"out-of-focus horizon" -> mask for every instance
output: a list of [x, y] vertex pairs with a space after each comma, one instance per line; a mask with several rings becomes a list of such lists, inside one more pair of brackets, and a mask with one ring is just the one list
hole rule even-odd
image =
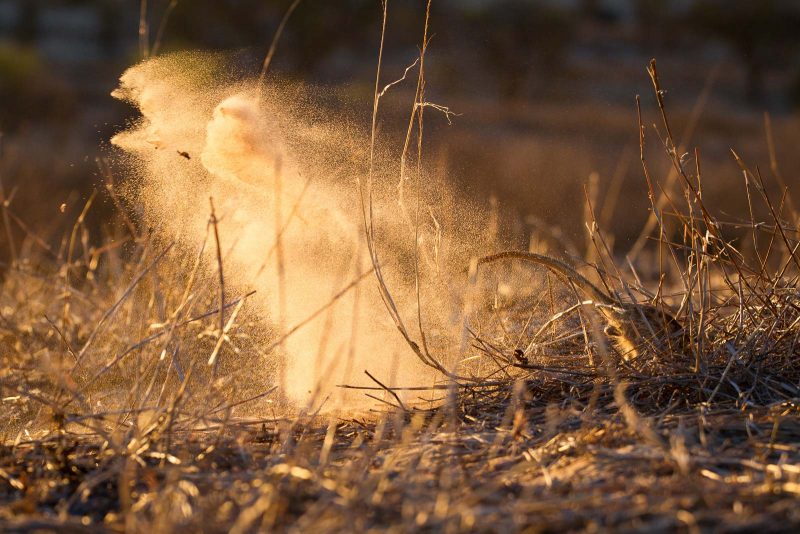
[[[643, 106], [652, 108], [651, 85], [644, 68], [651, 57], [657, 57], [669, 105], [680, 130], [690, 123], [692, 109], [709, 87], [708, 98], [692, 142], [701, 146], [709, 180], [708, 193], [722, 196], [721, 206], [736, 210], [744, 199], [724, 197], [738, 172], [727, 151], [733, 146], [758, 163], [768, 164], [762, 114], [771, 114], [779, 155], [787, 175], [800, 167], [800, 156], [790, 150], [800, 135], [796, 111], [800, 105], [800, 6], [791, 1], [651, 0], [470, 0], [439, 0], [432, 3], [430, 51], [426, 63], [429, 100], [448, 105], [458, 114], [451, 127], [437, 117], [430, 118], [430, 161], [470, 188], [496, 197], [521, 220], [543, 220], [565, 226], [567, 238], [579, 241], [584, 182], [595, 172], [602, 191], [623, 191], [611, 202], [618, 207], [647, 207], [638, 154], [634, 95], [643, 94]], [[159, 53], [193, 49], [239, 51], [243, 68], [257, 65], [286, 9], [288, 1], [225, 0], [161, 1], [113, 0], [0, 0], [0, 130], [3, 134], [0, 167], [7, 191], [18, 189], [16, 202], [29, 206], [30, 224], [44, 229], [58, 219], [58, 209], [64, 201], [73, 212], [99, 183], [95, 158], [107, 151], [109, 138], [136, 117], [135, 111], [108, 96], [122, 73], [158, 41]], [[272, 69], [287, 78], [336, 88], [345, 105], [370, 105], [381, 14], [379, 2], [367, 0], [304, 1], [291, 18]], [[397, 78], [417, 54], [424, 12], [424, 3], [390, 2], [384, 81]], [[625, 240], [640, 228], [646, 210], [603, 207], [610, 225]], [[386, 120], [385, 128], [401, 127], [403, 122]], [[655, 141], [647, 149], [664, 152]], [[146, 10], [145, 25], [140, 24], [143, 5]]]

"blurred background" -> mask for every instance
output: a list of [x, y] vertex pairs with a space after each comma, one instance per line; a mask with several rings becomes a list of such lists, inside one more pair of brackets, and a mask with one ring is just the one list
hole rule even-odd
[[[656, 57], [675, 131], [688, 134], [677, 139], [701, 150], [707, 199], [724, 214], [747, 213], [743, 179], [728, 150], [733, 147], [751, 164], [781, 175], [790, 187], [796, 187], [800, 161], [800, 2], [789, 0], [434, 0], [431, 15], [432, 39], [426, 65], [429, 100], [449, 106], [457, 114], [451, 125], [433, 113], [426, 115], [430, 163], [479, 196], [496, 199], [523, 240], [535, 225], [558, 227], [564, 241], [583, 243], [584, 187], [588, 182], [596, 193], [596, 213], [623, 252], [635, 239], [647, 215], [648, 200], [640, 162], [635, 95], [641, 94], [646, 126], [659, 122], [646, 67], [651, 57]], [[256, 63], [262, 57], [290, 0], [0, 0], [0, 175], [15, 212], [34, 231], [45, 234], [78, 212], [93, 190], [103, 188], [96, 158], [109, 154], [109, 138], [137, 113], [109, 96], [123, 70], [148, 54], [193, 49], [234, 51]], [[284, 77], [335, 88], [336, 94], [369, 115], [382, 8], [378, 0], [304, 0], [291, 19], [272, 68]], [[385, 81], [397, 78], [416, 56], [424, 19], [425, 1], [395, 0], [389, 3]], [[656, 132], [649, 127], [647, 151], [653, 177], [663, 182], [670, 166]], [[390, 110], [385, 123], [401, 128], [408, 115], [408, 102]], [[107, 200], [91, 210], [92, 223], [101, 227], [112, 208]], [[779, 168], [771, 165], [765, 123], [771, 123]]]

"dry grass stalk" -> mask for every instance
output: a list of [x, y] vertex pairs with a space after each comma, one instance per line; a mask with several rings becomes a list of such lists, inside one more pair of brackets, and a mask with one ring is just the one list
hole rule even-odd
[[[40, 237], [26, 233], [22, 255], [9, 266], [0, 296], [0, 398], [4, 415], [0, 423], [0, 527], [9, 530], [60, 529], [249, 531], [264, 530], [520, 530], [542, 524], [551, 530], [710, 529], [720, 526], [748, 530], [800, 525], [796, 504], [800, 489], [799, 349], [800, 319], [797, 217], [787, 192], [777, 202], [761, 173], [736, 156], [751, 196], [748, 221], [716, 218], [704, 188], [698, 149], [693, 169], [677, 148], [655, 62], [648, 68], [665, 134], [661, 140], [683, 195], [660, 187], [645, 158], [644, 114], [637, 98], [641, 161], [659, 237], [641, 249], [657, 258], [659, 269], [653, 278], [637, 274], [644, 266], [632, 255], [623, 269], [595, 216], [596, 193], [587, 194], [589, 245], [601, 285], [571, 270], [563, 283], [517, 265], [487, 265], [505, 280], [521, 271], [537, 293], [505, 307], [482, 308], [476, 258], [469, 269], [469, 295], [462, 314], [464, 336], [457, 373], [429, 351], [421, 314], [417, 316], [418, 335], [407, 329], [382, 274], [374, 238], [370, 171], [360, 189], [365, 236], [373, 267], [332, 297], [331, 303], [374, 274], [388, 312], [417, 358], [441, 373], [441, 381], [428, 386], [391, 387], [365, 370], [376, 385], [361, 389], [381, 404], [371, 413], [275, 412], [272, 401], [278, 376], [252, 376], [264, 357], [260, 340], [268, 336], [275, 349], [287, 335], [299, 335], [303, 322], [284, 332], [268, 332], [247, 308], [247, 295], [227, 301], [214, 205], [208, 228], [216, 244], [216, 266], [205, 258], [205, 241], [191, 252], [151, 240], [136, 228], [134, 216], [123, 222], [127, 248], [94, 245], [81, 217], [71, 229], [60, 256], [32, 246]], [[598, 304], [625, 309], [667, 311], [684, 329], [681, 343], [651, 343], [646, 335], [630, 336], [639, 357], [626, 360], [590, 309]], [[426, 23], [409, 138], [417, 130], [417, 165], [421, 165], [427, 32]], [[373, 109], [373, 143], [380, 98], [381, 46]], [[593, 293], [591, 303], [572, 284]], [[190, 257], [191, 270], [176, 268]], [[657, 331], [657, 320], [641, 329]], [[48, 318], [62, 313], [60, 325]]]

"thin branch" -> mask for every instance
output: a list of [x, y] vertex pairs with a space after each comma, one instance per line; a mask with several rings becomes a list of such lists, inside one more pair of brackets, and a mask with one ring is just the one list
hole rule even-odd
[[260, 86], [263, 84], [270, 65], [277, 48], [277, 45], [287, 23], [292, 14], [301, 2], [303, 0], [294, 0], [284, 15], [274, 35], [267, 54], [264, 59], [258, 80]]

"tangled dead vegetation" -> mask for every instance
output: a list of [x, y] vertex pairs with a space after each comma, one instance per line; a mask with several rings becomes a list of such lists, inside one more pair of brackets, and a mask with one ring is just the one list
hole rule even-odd
[[[231, 294], [224, 284], [222, 253], [216, 266], [203, 265], [203, 249], [215, 246], [217, 219], [212, 215], [207, 240], [193, 250], [152, 239], [122, 212], [112, 237], [95, 245], [81, 216], [59, 248], [30, 232], [5, 272], [0, 305], [1, 394], [0, 527], [7, 531], [195, 531], [486, 530], [780, 530], [800, 526], [800, 444], [798, 340], [800, 336], [798, 218], [776, 165], [771, 170], [781, 189], [776, 196], [758, 168], [750, 169], [736, 154], [747, 194], [763, 200], [744, 221], [715, 218], [704, 193], [700, 150], [687, 158], [672, 133], [654, 61], [649, 68], [661, 122], [657, 129], [672, 168], [671, 186], [659, 188], [642, 156], [654, 220], [644, 252], [620, 262], [592, 217], [587, 223], [600, 285], [567, 273], [567, 283], [513, 264], [472, 266], [463, 319], [464, 343], [453, 367], [428, 346], [422, 321], [415, 332], [391, 308], [391, 289], [380, 276], [380, 259], [370, 249], [377, 284], [412, 353], [441, 373], [441, 380], [429, 386], [390, 387], [367, 371], [375, 386], [355, 388], [380, 403], [364, 414], [323, 412], [319, 404], [288, 410], [271, 374], [253, 377], [253, 370], [284, 333], [271, 331], [246, 306], [248, 295]], [[680, 342], [658, 338], [657, 322], [680, 324]], [[645, 309], [657, 315], [631, 331], [622, 321]], [[656, 266], [654, 277], [639, 274], [646, 252]], [[105, 173], [108, 198], [119, 205], [110, 171]], [[3, 203], [4, 223], [19, 220], [11, 204]], [[641, 153], [649, 135], [638, 112]], [[635, 353], [607, 339], [622, 335]], [[588, 305], [580, 293], [595, 286]], [[587, 213], [593, 213], [594, 199], [587, 194]]]
[[[667, 352], [673, 355], [685, 354], [690, 348], [686, 342], [686, 330], [676, 319], [673, 312], [663, 305], [659, 307], [636, 302], [628, 303], [607, 294], [565, 263], [549, 257], [530, 252], [507, 251], [481, 258], [478, 264], [485, 264], [508, 259], [515, 259], [543, 266], [560, 276], [569, 284], [574, 284], [580, 291], [589, 295], [594, 300], [580, 303], [593, 306], [602, 316], [606, 324], [602, 332], [612, 343], [619, 357], [626, 362], [635, 365], [644, 350]], [[517, 357], [524, 358], [525, 354], [523, 350]]]

